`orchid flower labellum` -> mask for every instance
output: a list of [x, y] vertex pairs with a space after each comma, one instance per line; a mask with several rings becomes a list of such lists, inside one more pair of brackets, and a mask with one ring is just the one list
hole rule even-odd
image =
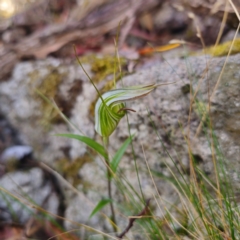
[[125, 114], [127, 110], [132, 110], [125, 107], [125, 102], [131, 100], [145, 96], [149, 93], [159, 85], [153, 84], [145, 85], [134, 86], [118, 89], [111, 90], [103, 94], [98, 100], [95, 106], [95, 129], [99, 135], [106, 138], [110, 136], [116, 128], [118, 124], [121, 119]]

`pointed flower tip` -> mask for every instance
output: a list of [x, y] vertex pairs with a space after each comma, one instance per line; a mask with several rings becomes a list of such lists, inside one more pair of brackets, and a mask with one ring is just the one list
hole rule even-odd
[[125, 107], [125, 102], [131, 100], [139, 98], [144, 96], [151, 92], [151, 91], [158, 86], [155, 84], [144, 85], [134, 86], [111, 90], [103, 94], [101, 99], [99, 98], [95, 106], [95, 129], [98, 133], [100, 135], [105, 138], [110, 136], [116, 128], [118, 124], [121, 119], [125, 114], [127, 110], [132, 110]]

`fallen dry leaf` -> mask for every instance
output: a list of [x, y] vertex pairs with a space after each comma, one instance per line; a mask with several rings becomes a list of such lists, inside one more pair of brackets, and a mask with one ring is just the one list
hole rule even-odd
[[171, 43], [173, 44], [168, 44], [163, 46], [153, 47], [149, 47], [143, 48], [138, 51], [140, 53], [138, 54], [144, 55], [153, 54], [151, 53], [158, 52], [162, 52], [166, 51], [171, 50], [180, 46], [180, 44], [178, 43]]
[[0, 239], [3, 240], [18, 240], [22, 239], [24, 230], [21, 226], [13, 226], [6, 224], [8, 225], [4, 225], [0, 227]]

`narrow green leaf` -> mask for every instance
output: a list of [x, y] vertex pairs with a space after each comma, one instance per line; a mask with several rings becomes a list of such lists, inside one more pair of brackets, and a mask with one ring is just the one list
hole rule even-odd
[[103, 146], [92, 139], [88, 137], [74, 134], [56, 134], [56, 136], [60, 136], [69, 138], [74, 139], [76, 139], [84, 143], [88, 146], [95, 150], [97, 152], [101, 155], [106, 159], [108, 155], [107, 156], [107, 152], [106, 152], [104, 147]]
[[110, 164], [110, 166], [113, 172], [116, 173], [118, 166], [122, 157], [128, 146], [131, 142], [134, 136], [134, 135], [130, 136], [129, 136], [122, 145], [116, 153], [113, 158]]
[[89, 217], [89, 219], [102, 209], [104, 206], [113, 201], [110, 199], [105, 198], [101, 200], [100, 200], [96, 206], [91, 213]]

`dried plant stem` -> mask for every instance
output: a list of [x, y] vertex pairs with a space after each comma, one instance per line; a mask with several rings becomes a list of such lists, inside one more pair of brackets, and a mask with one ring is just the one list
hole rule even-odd
[[150, 203], [150, 200], [152, 199], [148, 199], [145, 204], [145, 206], [142, 210], [141, 212], [134, 216], [130, 218], [129, 219], [129, 223], [125, 230], [120, 234], [116, 236], [120, 239], [122, 239], [131, 228], [132, 228], [135, 221], [137, 219], [140, 217], [144, 216], [147, 213], [148, 207]]
[[[108, 195], [109, 199], [113, 200], [112, 196], [112, 194], [111, 179], [112, 179], [111, 176], [110, 164], [108, 152], [108, 141], [109, 139], [105, 137], [103, 137], [103, 141], [105, 149], [107, 153], [107, 157], [105, 158], [107, 170], [107, 174], [108, 188]], [[113, 207], [113, 203], [111, 200], [110, 204], [111, 214], [111, 218], [113, 225], [112, 223], [113, 229], [113, 231], [116, 232], [117, 230], [117, 226], [116, 222], [114, 206]]]

